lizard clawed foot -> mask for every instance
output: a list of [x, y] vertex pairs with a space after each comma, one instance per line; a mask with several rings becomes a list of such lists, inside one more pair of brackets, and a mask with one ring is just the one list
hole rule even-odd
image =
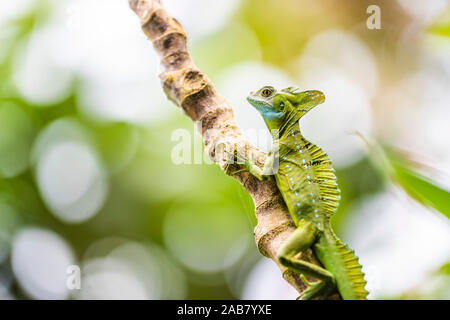
[[[231, 156], [226, 160], [231, 162], [231, 163], [227, 163], [225, 170], [228, 172], [228, 168], [232, 166], [230, 165], [237, 164], [243, 167], [242, 168], [242, 169], [232, 172], [229, 174], [233, 175], [237, 174], [241, 172], [247, 172], [250, 170], [251, 164], [251, 160], [244, 157], [241, 153], [236, 150], [234, 152], [230, 152], [226, 150], [224, 151], [227, 155]], [[232, 163], [231, 161], [230, 160], [233, 159]]]
[[300, 277], [303, 282], [309, 287], [301, 293], [297, 300], [301, 299], [302, 300], [308, 300], [320, 297], [325, 298], [331, 291], [335, 287], [336, 283], [333, 276], [328, 280], [321, 280], [317, 282], [309, 282], [303, 274], [301, 274]]
[[309, 282], [306, 277], [302, 274], [300, 274], [300, 278], [305, 285], [310, 286], [314, 283]]
[[302, 294], [296, 299], [299, 300], [310, 300], [316, 298], [320, 296], [324, 296], [327, 287], [325, 283], [322, 281], [312, 283], [306, 282], [304, 283], [308, 283], [308, 288], [302, 292]]

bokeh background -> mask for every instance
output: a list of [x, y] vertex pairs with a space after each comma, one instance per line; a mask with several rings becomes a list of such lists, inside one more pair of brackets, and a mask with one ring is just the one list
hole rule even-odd
[[[294, 299], [298, 294], [283, 281], [275, 264], [258, 253], [252, 234], [255, 223], [253, 202], [237, 182], [223, 174], [217, 166], [206, 163], [176, 163], [172, 157], [180, 136], [187, 137], [194, 158], [202, 144], [190, 120], [165, 98], [158, 79], [159, 61], [126, 0], [1, 0], [0, 5], [0, 299]], [[296, 85], [303, 89], [323, 90], [327, 101], [302, 119], [303, 135], [326, 150], [334, 162], [343, 197], [333, 223], [339, 236], [355, 249], [365, 270], [371, 298], [450, 299], [450, 222], [442, 212], [449, 208], [450, 164], [450, 3], [444, 0], [341, 1], [257, 0], [164, 0], [163, 4], [187, 29], [190, 49], [197, 66], [207, 73], [234, 108], [238, 123], [251, 141], [266, 151], [271, 143], [261, 117], [244, 101], [248, 92], [268, 84], [278, 87]], [[374, 164], [371, 149], [355, 132], [372, 141], [395, 148], [441, 191], [441, 211], [424, 206], [408, 194], [408, 178], [400, 185], [389, 178], [388, 168]], [[376, 3], [381, 8], [381, 30], [367, 29], [368, 6]], [[81, 269], [81, 289], [69, 289], [66, 284], [72, 264]]]

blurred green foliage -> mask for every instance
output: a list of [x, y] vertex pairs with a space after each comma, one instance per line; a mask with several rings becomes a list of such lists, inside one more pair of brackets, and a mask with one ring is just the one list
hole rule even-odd
[[380, 172], [380, 175], [391, 181], [399, 186], [414, 199], [424, 205], [435, 209], [449, 218], [450, 218], [450, 192], [439, 187], [430, 179], [413, 170], [418, 165], [409, 160], [405, 154], [388, 146], [384, 146], [376, 144], [369, 144], [371, 159]]
[[449, 270], [450, 266], [450, 263], [447, 263], [428, 275], [420, 284], [409, 290], [399, 297], [390, 297], [390, 299], [394, 299], [415, 300], [419, 299], [428, 300], [450, 300], [450, 274]]
[[429, 32], [433, 34], [439, 35], [441, 36], [450, 37], [450, 12], [448, 9], [447, 11], [440, 15], [428, 29]]
[[[238, 183], [225, 175], [214, 165], [174, 165], [170, 158], [174, 143], [171, 139], [172, 130], [183, 128], [194, 133], [193, 124], [177, 110], [164, 121], [153, 123], [147, 128], [123, 122], [99, 123], [86, 118], [78, 111], [77, 78], [70, 96], [54, 105], [37, 107], [20, 96], [12, 83], [12, 65], [20, 47], [28, 38], [32, 30], [48, 16], [45, 6], [37, 6], [35, 10], [11, 24], [10, 33], [1, 43], [0, 67], [0, 230], [11, 234], [23, 225], [39, 225], [56, 231], [70, 243], [80, 259], [92, 243], [105, 237], [117, 236], [159, 244], [182, 265], [188, 279], [188, 299], [237, 298], [225, 281], [224, 275], [228, 270], [209, 272], [208, 265], [198, 268], [189, 268], [189, 263], [195, 264], [190, 255], [185, 261], [174, 242], [183, 244], [184, 251], [198, 249], [196, 261], [211, 254], [214, 261], [220, 261], [220, 255], [231, 247], [242, 244], [245, 256], [254, 263], [257, 249], [252, 238], [252, 230], [256, 223], [252, 200]], [[366, 0], [350, 9], [348, 0], [342, 4], [347, 10], [345, 14], [333, 14], [336, 4], [328, 4], [327, 19], [322, 19], [324, 13], [315, 5], [305, 6], [296, 1], [245, 0], [228, 27], [190, 45], [197, 65], [213, 79], [224, 69], [234, 63], [247, 60], [262, 60], [283, 68], [286, 73], [292, 73], [291, 65], [310, 36], [319, 31], [336, 25], [353, 26], [366, 7]], [[98, 154], [108, 174], [109, 189], [105, 205], [93, 218], [79, 225], [66, 224], [55, 217], [47, 208], [36, 185], [36, 179], [30, 159], [33, 145], [45, 127], [57, 119], [72, 119], [83, 129]], [[336, 170], [343, 196], [339, 209], [333, 220], [338, 234], [350, 217], [349, 209], [358, 199], [381, 191], [385, 183], [367, 157], [352, 166]], [[450, 198], [448, 192], [439, 188], [399, 162], [392, 162], [396, 177], [391, 176], [416, 199], [450, 216]], [[17, 283], [13, 292], [16, 297], [25, 297]], [[302, 20], [302, 30], [295, 28], [300, 16]], [[438, 33], [446, 33], [448, 28], [440, 28]], [[448, 277], [447, 267], [443, 267], [443, 275]], [[173, 105], [163, 107], [176, 109]], [[208, 238], [195, 238], [200, 235]]]

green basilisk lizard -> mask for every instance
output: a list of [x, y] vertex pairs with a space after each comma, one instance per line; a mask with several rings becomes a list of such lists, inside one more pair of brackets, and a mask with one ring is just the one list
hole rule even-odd
[[[243, 169], [263, 181], [273, 174], [291, 216], [297, 228], [279, 250], [277, 257], [282, 265], [299, 274], [308, 287], [299, 298], [308, 299], [325, 297], [336, 286], [343, 299], [365, 299], [368, 293], [364, 287], [366, 283], [358, 259], [348, 247], [340, 241], [331, 228], [330, 218], [337, 208], [340, 194], [331, 162], [322, 150], [305, 139], [300, 132], [299, 119], [310, 110], [325, 100], [324, 93], [315, 90], [301, 92], [296, 88], [291, 87], [278, 91], [269, 85], [247, 96], [248, 102], [258, 110], [272, 134], [273, 141], [272, 148], [268, 154], [262, 169], [251, 159], [246, 159], [242, 154], [236, 153], [235, 157], [243, 165]], [[311, 247], [324, 268], [296, 258], [297, 254]], [[309, 283], [305, 276], [316, 278], [317, 282]]]

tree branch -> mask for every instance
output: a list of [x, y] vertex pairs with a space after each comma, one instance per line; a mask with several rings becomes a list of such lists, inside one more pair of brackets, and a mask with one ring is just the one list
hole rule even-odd
[[[143, 31], [153, 43], [155, 50], [159, 54], [164, 71], [160, 76], [163, 88], [168, 98], [181, 108], [192, 120], [203, 124], [198, 129], [202, 137], [206, 150], [215, 163], [219, 165], [224, 172], [239, 181], [253, 199], [256, 210], [257, 225], [254, 230], [255, 239], [260, 252], [274, 261], [280, 268], [284, 278], [300, 293], [304, 290], [305, 286], [298, 276], [279, 264], [276, 258], [278, 250], [284, 242], [295, 229], [294, 224], [273, 178], [266, 181], [260, 181], [247, 173], [243, 172], [236, 174], [230, 173], [237, 167], [227, 164], [227, 159], [223, 155], [223, 150], [243, 150], [247, 156], [251, 154], [254, 159], [265, 159], [265, 154], [252, 145], [244, 138], [242, 132], [235, 122], [233, 111], [230, 105], [218, 92], [208, 77], [195, 66], [187, 49], [187, 36], [181, 25], [165, 11], [158, 0], [129, 0], [130, 6], [140, 19]], [[308, 249], [301, 258], [312, 263], [319, 264], [312, 251]], [[339, 296], [335, 291], [329, 298], [338, 300]]]

